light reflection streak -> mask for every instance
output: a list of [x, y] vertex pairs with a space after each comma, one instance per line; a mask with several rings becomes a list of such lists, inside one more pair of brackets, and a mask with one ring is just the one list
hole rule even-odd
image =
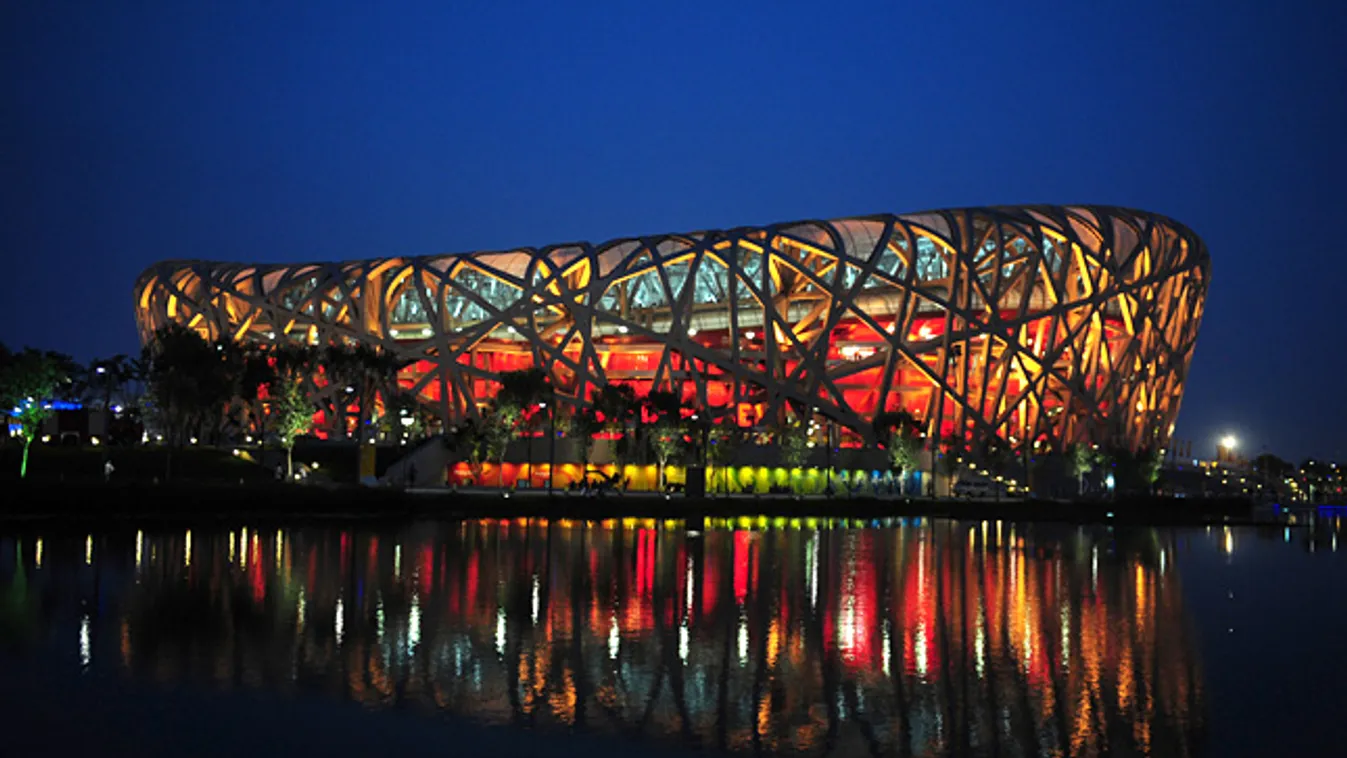
[[90, 617], [88, 613], [81, 614], [79, 633], [79, 653], [82, 670], [87, 672], [91, 666], [92, 658], [90, 627]]
[[85, 547], [85, 565], [92, 565], [93, 545], [93, 539], [92, 535], [86, 536]]
[[[1168, 548], [1139, 550], [1108, 534], [1083, 530], [1061, 538], [1020, 523], [1004, 550], [977, 541], [977, 525], [911, 522], [883, 532], [825, 519], [805, 532], [750, 521], [754, 534], [741, 536], [711, 524], [693, 539], [675, 528], [642, 535], [596, 524], [554, 534], [545, 548], [514, 524], [491, 522], [404, 540], [414, 564], [400, 567], [398, 536], [324, 534], [300, 529], [274, 534], [279, 561], [244, 555], [242, 573], [233, 551], [261, 538], [253, 534], [218, 550], [219, 531], [143, 537], [136, 547], [173, 556], [180, 547], [193, 571], [147, 570], [139, 594], [165, 599], [118, 615], [122, 664], [130, 673], [188, 679], [203, 671], [234, 686], [269, 687], [254, 671], [273, 671], [296, 687], [338, 688], [352, 699], [379, 708], [403, 698], [495, 722], [534, 717], [546, 724], [606, 729], [653, 719], [650, 735], [690, 731], [705, 744], [716, 744], [715, 724], [724, 723], [727, 749], [819, 755], [831, 728], [839, 740], [869, 740], [868, 753], [948, 756], [961, 745], [1006, 744], [1022, 731], [1039, 735], [1043, 754], [1098, 754], [1115, 738], [1164, 756], [1180, 732], [1201, 723], [1199, 674], [1190, 659], [1178, 581], [1160, 581], [1160, 572], [1182, 569], [1167, 558]], [[231, 646], [228, 654], [175, 643], [173, 602], [191, 592], [211, 604]], [[81, 665], [96, 666], [91, 649], [100, 621], [79, 619]], [[880, 716], [909, 731], [905, 749], [896, 729], [857, 733], [858, 718]], [[349, 543], [396, 546], [388, 563], [350, 555]], [[80, 566], [77, 533], [44, 558]], [[308, 624], [309, 604], [332, 624]], [[353, 599], [352, 623], [344, 623], [347, 595]], [[200, 667], [192, 659], [208, 653], [219, 657]], [[128, 549], [111, 540], [98, 549]], [[999, 713], [986, 710], [994, 693]]]
[[418, 596], [413, 593], [409, 615], [409, 623], [408, 644], [409, 650], [414, 649], [420, 644], [421, 636], [421, 613]]
[[738, 624], [737, 641], [738, 663], [741, 668], [747, 665], [748, 661], [749, 635], [746, 614], [741, 611]]
[[506, 615], [503, 606], [497, 608], [496, 623], [494, 640], [495, 642], [495, 649], [498, 656], [503, 656], [505, 652], [507, 629]]

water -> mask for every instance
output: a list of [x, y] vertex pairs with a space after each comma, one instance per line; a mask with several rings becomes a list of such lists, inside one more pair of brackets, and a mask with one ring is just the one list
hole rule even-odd
[[[344, 700], [366, 709], [408, 712], [431, 726], [467, 720], [535, 730], [619, 735], [654, 747], [778, 755], [1187, 755], [1336, 754], [1347, 672], [1339, 647], [1347, 635], [1347, 563], [1336, 550], [1340, 524], [1322, 520], [1314, 527], [1168, 530], [915, 520], [870, 525], [757, 519], [715, 523], [691, 532], [682, 522], [471, 521], [369, 529], [313, 526], [0, 534], [0, 666], [45, 681], [112, 681], [141, 693], [221, 692], [302, 701], [341, 715]], [[61, 687], [48, 687], [29, 708], [66, 709]]]

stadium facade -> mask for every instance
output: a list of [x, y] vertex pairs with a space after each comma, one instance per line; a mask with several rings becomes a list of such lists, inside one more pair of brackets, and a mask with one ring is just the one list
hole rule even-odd
[[695, 408], [724, 409], [745, 425], [821, 416], [872, 440], [874, 416], [904, 410], [940, 439], [954, 434], [1050, 445], [1112, 441], [1134, 450], [1164, 446], [1173, 428], [1202, 314], [1210, 267], [1206, 246], [1189, 229], [1165, 217], [1128, 209], [1092, 206], [1029, 206], [961, 209], [790, 223], [490, 252], [289, 265], [167, 260], [145, 271], [135, 285], [136, 314], [142, 340], [170, 322], [181, 323], [207, 336], [263, 343], [368, 343], [390, 351], [408, 362], [399, 380], [447, 421], [478, 415], [491, 402], [500, 373], [538, 365], [549, 372], [564, 405], [586, 404], [605, 382], [627, 383], [641, 395], [653, 388], [674, 390]]

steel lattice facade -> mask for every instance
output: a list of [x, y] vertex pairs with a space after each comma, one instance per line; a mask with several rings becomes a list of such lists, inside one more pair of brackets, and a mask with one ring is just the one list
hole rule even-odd
[[136, 282], [136, 313], [143, 340], [168, 322], [180, 322], [207, 336], [262, 342], [363, 342], [380, 346], [409, 361], [401, 382], [448, 420], [478, 414], [494, 394], [499, 373], [535, 365], [547, 368], [565, 403], [586, 403], [605, 382], [631, 383], [640, 395], [653, 388], [672, 389], [697, 408], [728, 408], [745, 424], [820, 414], [871, 438], [871, 420], [879, 412], [906, 410], [940, 438], [959, 433], [1052, 444], [1114, 440], [1134, 450], [1163, 445], [1172, 431], [1201, 318], [1210, 266], [1205, 246], [1194, 233], [1171, 219], [1139, 211], [1093, 206], [1033, 206], [965, 209], [801, 222], [493, 252], [292, 265], [168, 261], [151, 267]]

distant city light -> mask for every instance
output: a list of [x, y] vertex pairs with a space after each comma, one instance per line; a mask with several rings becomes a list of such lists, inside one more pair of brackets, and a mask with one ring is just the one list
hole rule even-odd
[[1227, 434], [1221, 438], [1221, 445], [1228, 449], [1233, 449], [1237, 446], [1238, 442], [1237, 438], [1235, 436]]

